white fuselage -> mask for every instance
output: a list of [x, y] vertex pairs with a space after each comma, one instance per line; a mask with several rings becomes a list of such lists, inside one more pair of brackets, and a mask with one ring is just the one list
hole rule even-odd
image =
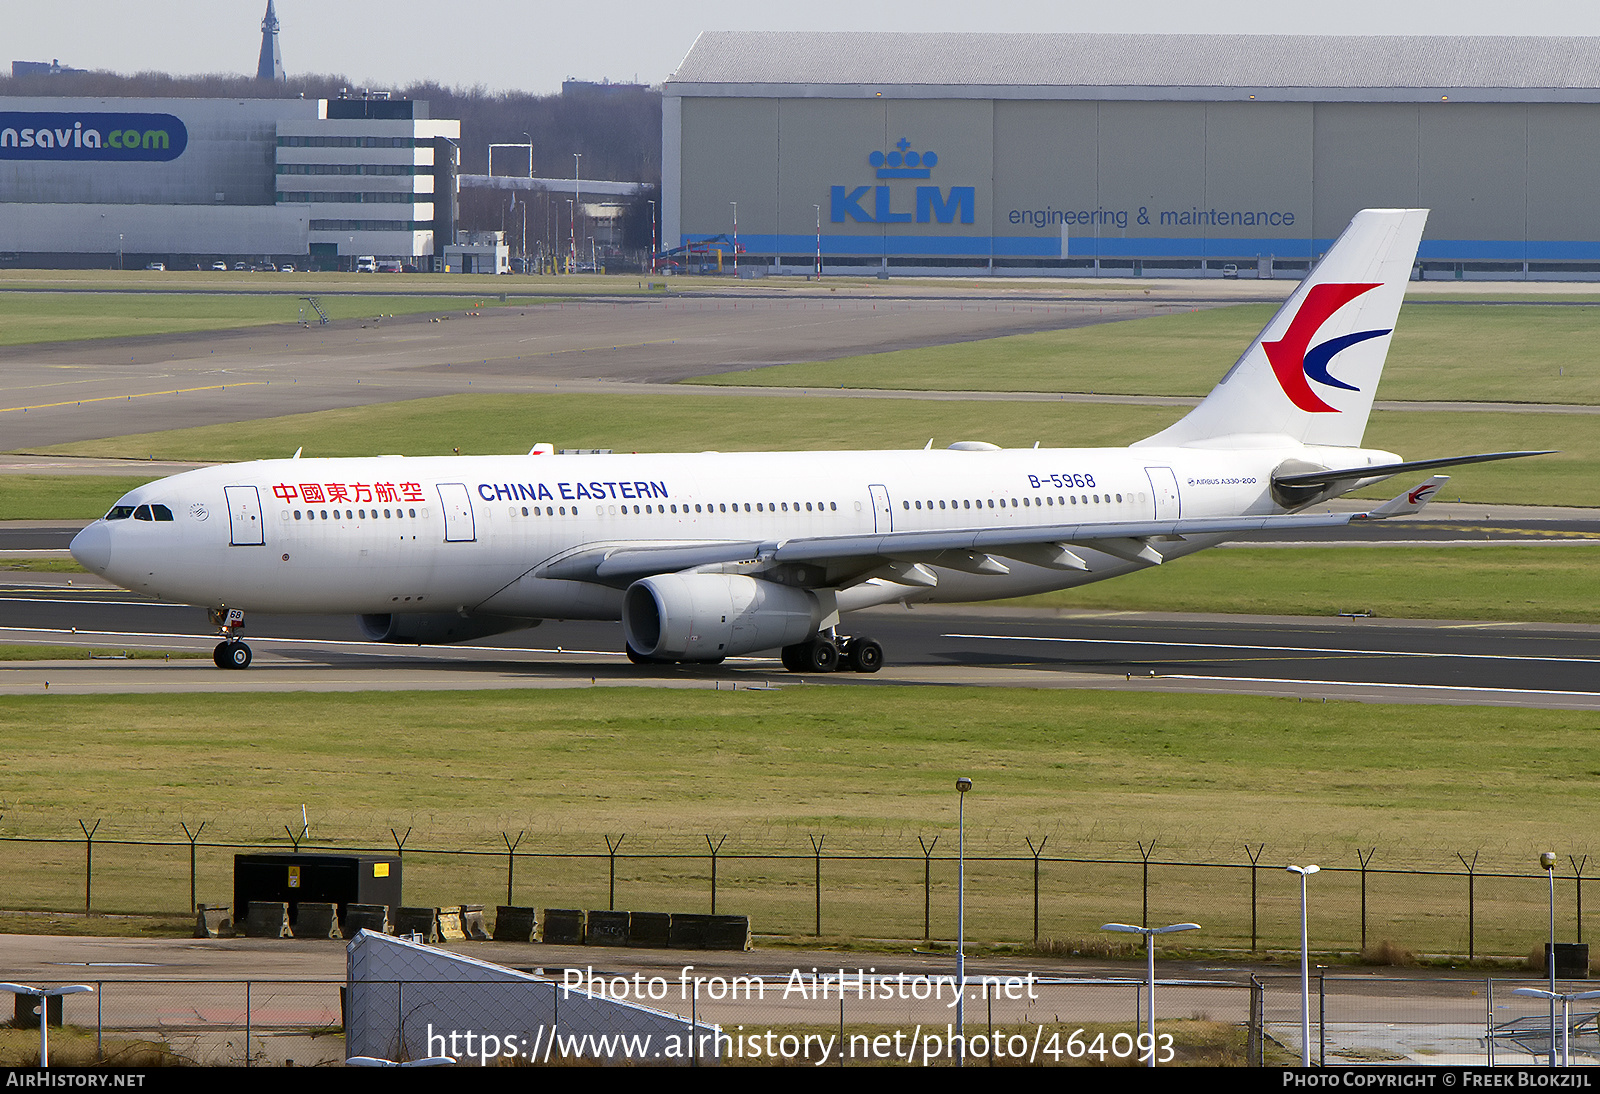
[[[540, 577], [540, 570], [574, 552], [609, 545], [763, 541], [894, 532], [1283, 513], [1269, 492], [1272, 470], [1289, 459], [1344, 463], [1393, 459], [1391, 454], [1285, 446], [1242, 450], [1178, 448], [964, 450], [314, 459], [261, 461], [195, 470], [140, 487], [119, 502], [120, 511], [164, 505], [171, 518], [96, 521], [73, 546], [86, 565], [126, 588], [181, 602], [262, 612], [369, 613], [477, 612], [520, 618], [619, 618], [622, 589], [602, 583]], [[1090, 569], [1071, 572], [1018, 563], [1003, 575], [937, 568], [938, 583], [891, 599], [963, 601], [1003, 598], [1097, 581], [1149, 565], [1094, 551], [1080, 551]], [[1226, 538], [1210, 534], [1162, 544], [1164, 558], [1190, 553]]]

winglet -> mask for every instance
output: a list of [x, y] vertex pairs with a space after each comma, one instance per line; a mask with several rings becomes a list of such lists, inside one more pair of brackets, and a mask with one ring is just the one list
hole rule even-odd
[[1442, 486], [1449, 481], [1449, 476], [1435, 475], [1416, 487], [1402, 493], [1372, 510], [1356, 516], [1354, 520], [1373, 520], [1414, 514], [1426, 506]]

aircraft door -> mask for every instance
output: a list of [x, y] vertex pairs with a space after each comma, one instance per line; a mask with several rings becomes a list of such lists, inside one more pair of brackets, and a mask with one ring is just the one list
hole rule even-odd
[[1151, 485], [1154, 504], [1154, 520], [1178, 519], [1181, 515], [1181, 498], [1177, 481], [1172, 469], [1168, 467], [1146, 467], [1146, 473]]
[[893, 513], [887, 489], [884, 485], [873, 484], [869, 486], [874, 512], [874, 532], [880, 533], [893, 531]]
[[475, 542], [475, 524], [469, 491], [464, 484], [438, 484], [438, 489], [444, 514], [446, 542]]
[[230, 544], [234, 546], [255, 545], [264, 545], [264, 529], [258, 489], [253, 486], [225, 486], [224, 491], [229, 510], [230, 528]]

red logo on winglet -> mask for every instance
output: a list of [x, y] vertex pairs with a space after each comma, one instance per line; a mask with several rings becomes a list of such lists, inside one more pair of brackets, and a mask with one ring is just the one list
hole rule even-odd
[[1314, 413], [1337, 413], [1338, 409], [1326, 403], [1313, 392], [1308, 381], [1306, 367], [1306, 354], [1312, 339], [1324, 323], [1343, 306], [1382, 283], [1360, 284], [1323, 283], [1312, 287], [1281, 340], [1262, 344], [1281, 387], [1297, 408]]

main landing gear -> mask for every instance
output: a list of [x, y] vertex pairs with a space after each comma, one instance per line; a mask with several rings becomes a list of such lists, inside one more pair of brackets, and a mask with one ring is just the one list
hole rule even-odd
[[817, 673], [849, 670], [862, 673], [876, 673], [883, 665], [883, 650], [875, 640], [864, 637], [845, 637], [836, 639], [825, 634], [820, 634], [810, 641], [782, 648], [782, 664], [791, 672]]
[[253, 656], [250, 647], [236, 636], [235, 631], [243, 629], [244, 611], [237, 609], [210, 609], [208, 614], [212, 624], [218, 626], [223, 639], [214, 649], [213, 660], [217, 667], [227, 669], [244, 669], [250, 666]]

